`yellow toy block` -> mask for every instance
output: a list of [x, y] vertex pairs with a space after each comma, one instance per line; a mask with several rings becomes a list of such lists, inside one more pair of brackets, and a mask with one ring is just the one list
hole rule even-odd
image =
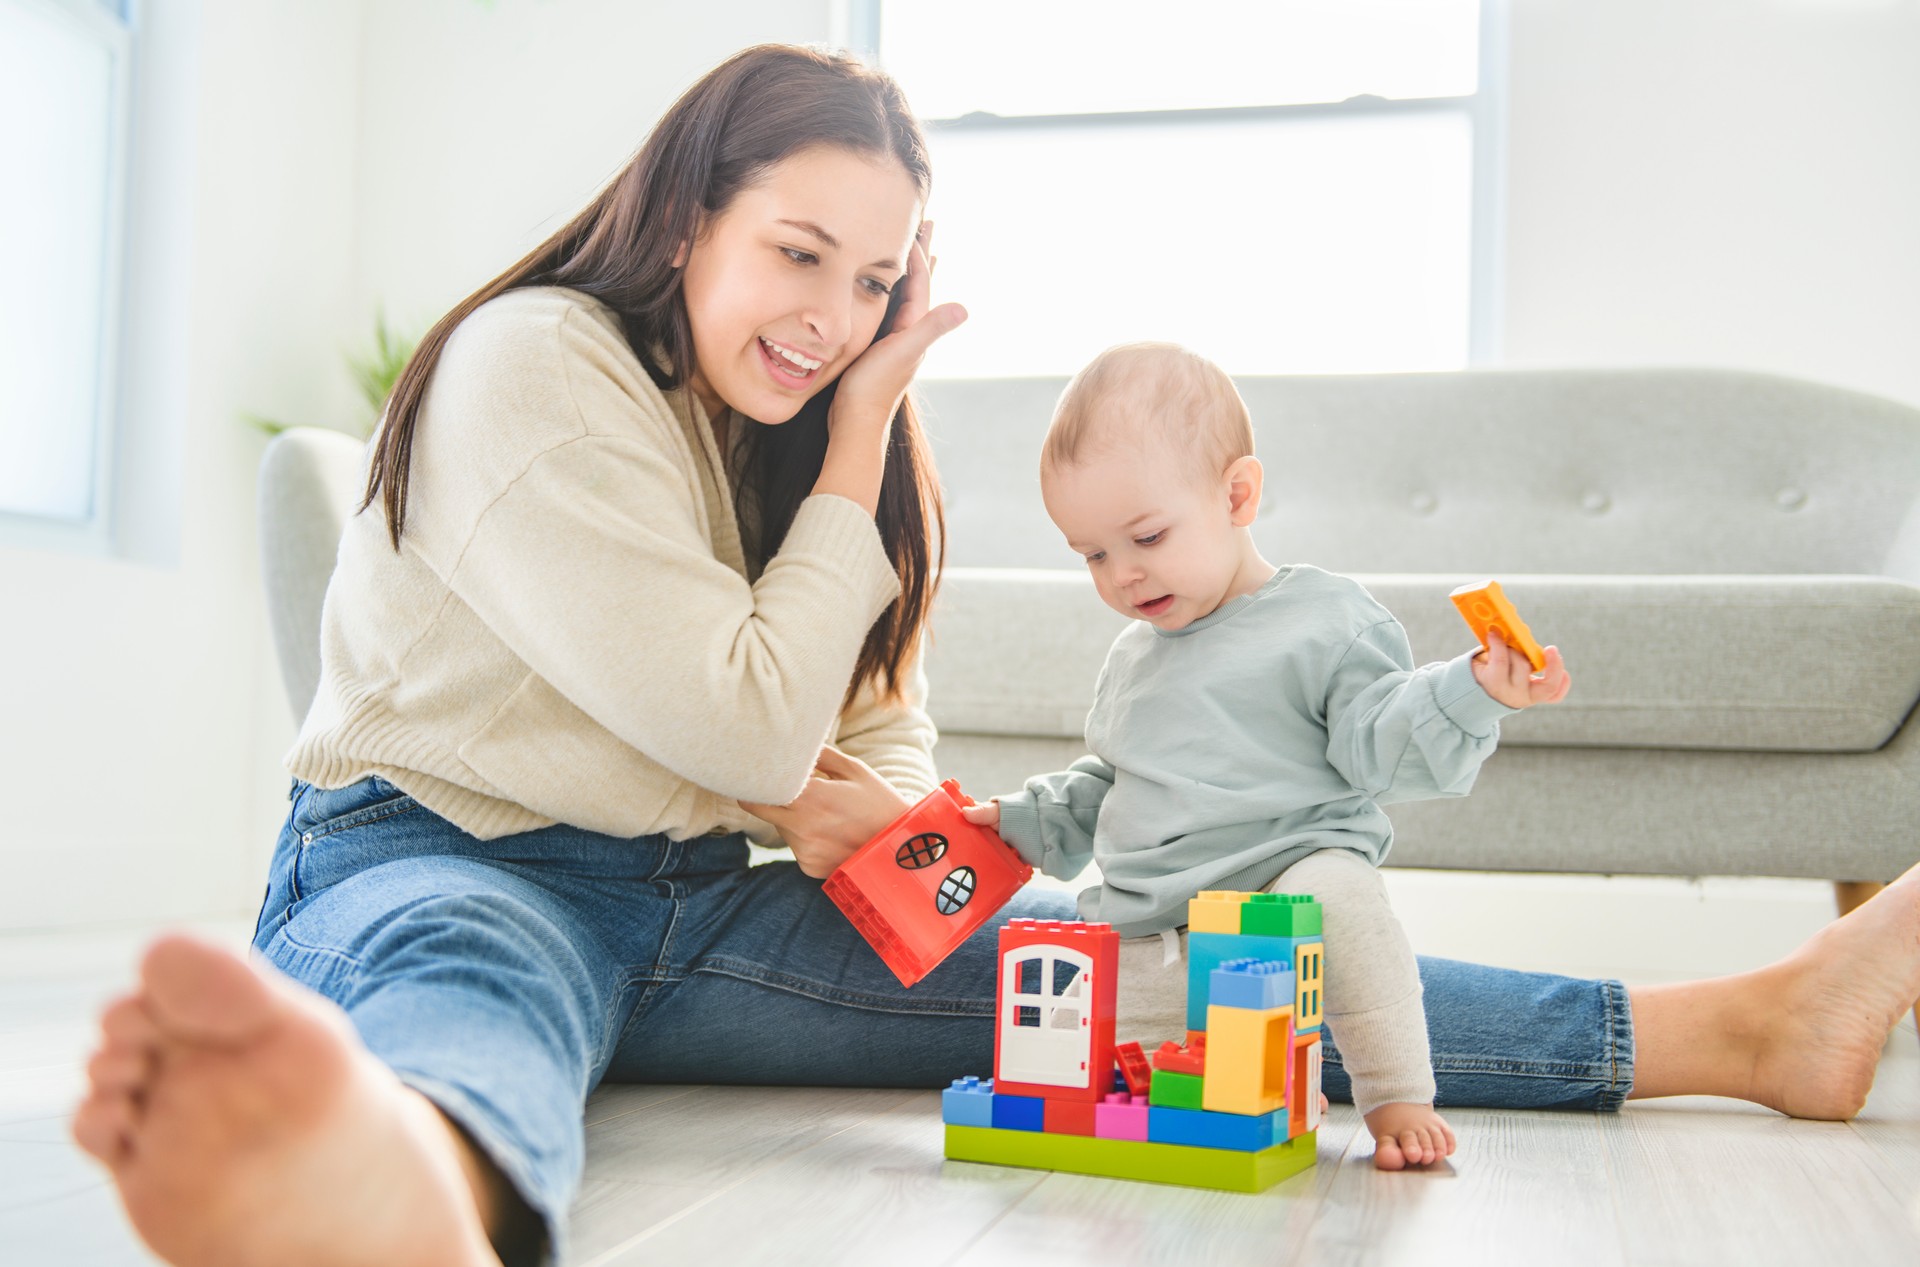
[[1314, 942], [1296, 947], [1295, 960], [1296, 999], [1294, 1012], [1296, 1033], [1313, 1030], [1321, 1024], [1323, 1019], [1323, 993], [1324, 953], [1323, 942]]
[[1241, 907], [1251, 895], [1245, 892], [1223, 891], [1203, 891], [1189, 902], [1189, 932], [1239, 934], [1241, 930]]
[[1488, 646], [1488, 630], [1497, 630], [1509, 647], [1524, 654], [1535, 671], [1545, 670], [1544, 652], [1496, 581], [1490, 580], [1480, 585], [1463, 586], [1451, 592], [1450, 597], [1479, 640], [1483, 648]]
[[1210, 1005], [1207, 1012], [1207, 1058], [1202, 1103], [1204, 1110], [1247, 1115], [1261, 1115], [1286, 1107], [1292, 1048], [1292, 1007], [1249, 1009]]

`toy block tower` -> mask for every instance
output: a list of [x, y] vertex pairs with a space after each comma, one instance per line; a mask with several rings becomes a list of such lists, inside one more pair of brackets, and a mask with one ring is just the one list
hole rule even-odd
[[842, 910], [905, 987], [914, 985], [999, 910], [1032, 875], [1032, 869], [994, 832], [966, 821], [960, 808], [974, 804], [950, 779], [874, 837], [826, 879], [823, 892]]
[[[1107, 923], [1013, 920], [1000, 930], [996, 1019], [994, 1095], [1024, 1096], [1096, 1106], [1114, 1091], [1115, 1023], [1119, 937]], [[1084, 1134], [1093, 1134], [1090, 1112], [1085, 1118]], [[1070, 1113], [1058, 1120], [1079, 1122], [1082, 1116]]]

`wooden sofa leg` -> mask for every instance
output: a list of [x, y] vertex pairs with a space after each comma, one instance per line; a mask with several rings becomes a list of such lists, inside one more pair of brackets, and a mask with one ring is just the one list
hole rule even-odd
[[[1884, 884], [1876, 882], [1839, 881], [1834, 883], [1836, 905], [1840, 916], [1844, 916], [1863, 904], [1884, 888]], [[1920, 1002], [1916, 1002], [1914, 1013], [1916, 1028], [1920, 1030]]]

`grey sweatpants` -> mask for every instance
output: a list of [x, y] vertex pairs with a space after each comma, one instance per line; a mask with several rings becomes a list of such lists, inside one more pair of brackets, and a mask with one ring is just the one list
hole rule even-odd
[[[1435, 1092], [1417, 963], [1376, 868], [1353, 852], [1330, 848], [1304, 857], [1267, 887], [1270, 892], [1311, 894], [1322, 904], [1325, 957], [1324, 1020], [1352, 1082], [1354, 1103], [1363, 1114], [1386, 1103], [1432, 1104]], [[1186, 930], [1182, 928], [1176, 944], [1160, 936], [1124, 939], [1121, 946], [1116, 1040], [1141, 1042], [1150, 1055], [1162, 1041], [1183, 1039], [1186, 1028]]]

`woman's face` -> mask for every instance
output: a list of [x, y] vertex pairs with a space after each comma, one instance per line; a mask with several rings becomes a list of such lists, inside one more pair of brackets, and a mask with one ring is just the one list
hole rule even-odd
[[696, 361], [689, 385], [712, 417], [725, 405], [764, 424], [786, 422], [812, 396], [837, 378], [871, 343], [884, 314], [890, 290], [901, 281], [920, 213], [920, 196], [913, 180], [899, 164], [829, 147], [814, 147], [791, 155], [706, 222], [684, 256], [683, 290]]

